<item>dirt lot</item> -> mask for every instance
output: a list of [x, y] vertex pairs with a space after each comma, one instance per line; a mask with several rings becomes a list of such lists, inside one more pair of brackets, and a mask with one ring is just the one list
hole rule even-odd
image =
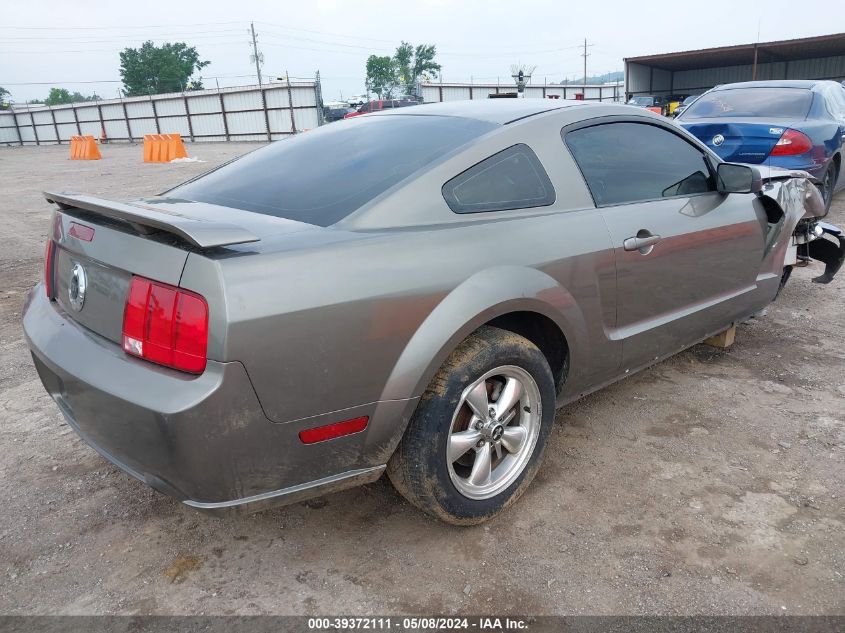
[[[44, 189], [77, 190], [114, 197], [154, 193], [255, 146], [244, 144], [208, 144], [188, 147], [205, 164], [143, 165], [140, 146], [107, 146], [101, 162], [69, 162], [67, 147], [0, 148], [0, 245], [0, 613], [247, 614], [387, 613], [606, 614], [845, 614], [845, 274], [825, 288], [809, 281], [821, 268], [799, 269], [767, 316], [742, 325], [729, 352], [699, 346], [559, 411], [543, 469], [525, 497], [509, 511], [485, 526], [456, 529], [426, 518], [403, 501], [384, 479], [369, 486], [263, 514], [224, 520], [207, 517], [153, 491], [113, 467], [77, 438], [41, 387], [22, 338], [20, 312], [26, 291], [40, 278], [49, 209], [39, 193]], [[830, 220], [845, 224], [845, 195], [840, 194]]]

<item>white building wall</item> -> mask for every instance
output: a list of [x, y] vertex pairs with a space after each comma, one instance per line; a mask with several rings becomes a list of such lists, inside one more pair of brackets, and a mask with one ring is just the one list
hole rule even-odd
[[[421, 95], [425, 103], [433, 103], [444, 101], [475, 99], [488, 99], [490, 94], [517, 92], [516, 85], [486, 84], [464, 84], [432, 83], [430, 84], [421, 84]], [[583, 93], [586, 100], [599, 100], [606, 101], [621, 100], [623, 96], [622, 83], [616, 84], [595, 85], [591, 84], [586, 86], [581, 85], [541, 84], [530, 84], [525, 87], [524, 98], [548, 98], [553, 95], [564, 98], [572, 99], [576, 99], [576, 94]]]
[[138, 141], [148, 134], [163, 133], [177, 133], [188, 139], [200, 141], [246, 140], [266, 140], [317, 127], [321, 119], [318, 110], [318, 85], [311, 81], [297, 81], [290, 84], [273, 83], [262, 86], [249, 86], [108, 100], [50, 107], [37, 105], [0, 112], [0, 144], [49, 144], [69, 141], [71, 136], [82, 134], [100, 138], [103, 133], [109, 141]]

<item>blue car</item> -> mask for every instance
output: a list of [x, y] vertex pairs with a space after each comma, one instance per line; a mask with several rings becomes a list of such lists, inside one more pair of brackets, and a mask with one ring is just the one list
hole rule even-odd
[[833, 81], [811, 80], [786, 80], [782, 81], [758, 81], [721, 85], [703, 94], [675, 120], [726, 161], [753, 164], [760, 164], [807, 171], [816, 178], [828, 210], [834, 192], [845, 185], [843, 162], [845, 151], [845, 86]]

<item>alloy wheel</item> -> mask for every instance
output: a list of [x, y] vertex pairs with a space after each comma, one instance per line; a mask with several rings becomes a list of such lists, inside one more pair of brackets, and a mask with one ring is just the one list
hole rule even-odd
[[538, 438], [542, 417], [540, 393], [536, 383], [530, 374], [519, 366], [505, 365], [487, 372], [464, 389], [452, 419], [446, 452], [449, 476], [456, 489], [466, 497], [478, 500], [491, 498], [504, 490], [516, 480], [529, 462]]

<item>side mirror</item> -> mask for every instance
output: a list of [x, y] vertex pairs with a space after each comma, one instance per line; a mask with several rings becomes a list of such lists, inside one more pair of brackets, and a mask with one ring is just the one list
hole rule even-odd
[[730, 163], [720, 163], [717, 168], [717, 190], [721, 193], [759, 193], [762, 189], [762, 178], [760, 172], [753, 167], [745, 165]]

